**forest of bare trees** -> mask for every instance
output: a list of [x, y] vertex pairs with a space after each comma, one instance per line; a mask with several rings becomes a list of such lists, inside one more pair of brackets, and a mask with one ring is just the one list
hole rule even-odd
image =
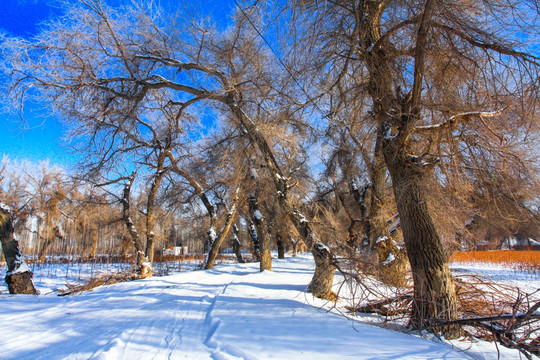
[[404, 286], [410, 272], [414, 291], [411, 318], [412, 328], [434, 330], [435, 321], [446, 320], [445, 337], [459, 336], [456, 286], [447, 262], [453, 251], [487, 243], [498, 248], [507, 238], [539, 239], [538, 114], [540, 55], [533, 41], [539, 37], [538, 4], [533, 1], [459, 1], [445, 0], [397, 1], [294, 0], [279, 2], [239, 3], [229, 26], [223, 28], [193, 12], [158, 8], [156, 4], [136, 1], [125, 7], [110, 7], [105, 0], [81, 0], [66, 3], [64, 15], [45, 24], [40, 34], [31, 40], [2, 36], [0, 45], [6, 107], [18, 114], [27, 103], [41, 104], [66, 125], [69, 150], [78, 154], [77, 168], [66, 170], [47, 164], [25, 164], [4, 157], [0, 170], [0, 201], [11, 208], [8, 225], [0, 213], [5, 258], [9, 262], [6, 230], [19, 234], [21, 252], [43, 261], [48, 256], [69, 254], [91, 258], [107, 253], [130, 258], [139, 277], [151, 275], [155, 254], [170, 246], [188, 246], [191, 252], [207, 253], [204, 268], [212, 269], [220, 248], [234, 246], [241, 261], [240, 247], [251, 249], [262, 271], [272, 269], [271, 250], [279, 250], [280, 256], [304, 242], [316, 264], [309, 291], [319, 298], [337, 300], [332, 288], [335, 272], [355, 272], [359, 267], [393, 286]]

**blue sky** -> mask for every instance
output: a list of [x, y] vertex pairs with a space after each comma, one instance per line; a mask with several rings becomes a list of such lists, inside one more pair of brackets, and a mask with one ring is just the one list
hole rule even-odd
[[[41, 116], [44, 112], [34, 112], [27, 117], [29, 123], [22, 127], [17, 116], [9, 116], [0, 113], [0, 122], [3, 131], [0, 131], [0, 154], [6, 154], [13, 159], [21, 159], [25, 158], [36, 161], [49, 159], [53, 162], [66, 165], [73, 161], [71, 156], [67, 155], [64, 149], [60, 147], [61, 125], [56, 119], [49, 119], [44, 123]], [[50, 1], [42, 0], [0, 0], [0, 31], [17, 36], [30, 37], [38, 32], [38, 24], [53, 16], [58, 12], [56, 8], [49, 6]]]
[[[13, 159], [27, 159], [38, 162], [47, 159], [54, 163], [67, 166], [71, 165], [77, 158], [69, 154], [61, 139], [63, 135], [61, 122], [57, 119], [49, 117], [44, 120], [48, 110], [33, 106], [27, 106], [28, 112], [25, 116], [26, 124], [22, 127], [18, 116], [10, 116], [0, 113], [0, 156], [7, 155]], [[0, 32], [7, 33], [11, 35], [29, 38], [39, 33], [39, 24], [52, 17], [59, 14], [60, 10], [54, 6], [55, 0], [0, 0]], [[209, 0], [198, 2], [199, 7], [219, 18], [220, 25], [224, 25], [229, 14], [235, 3], [231, 0]], [[124, 2], [128, 0], [104, 0], [105, 3], [112, 4]], [[181, 1], [173, 0], [161, 0], [165, 4], [175, 4]]]

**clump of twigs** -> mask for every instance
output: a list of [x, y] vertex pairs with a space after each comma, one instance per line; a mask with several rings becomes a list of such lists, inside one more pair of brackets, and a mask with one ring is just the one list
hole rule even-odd
[[532, 355], [540, 356], [540, 290], [530, 294], [525, 293], [514, 287], [493, 283], [481, 277], [468, 275], [456, 278], [458, 287], [459, 311], [462, 318], [452, 321], [446, 321], [436, 320], [435, 323], [439, 322], [440, 326], [457, 324], [461, 326], [472, 336], [486, 340], [490, 340], [509, 348], [518, 350], [528, 359], [532, 359]]
[[[487, 279], [477, 276], [468, 275], [455, 278], [457, 288], [459, 319], [453, 320], [433, 319], [429, 321], [430, 329], [446, 327], [452, 325], [459, 325], [470, 336], [488, 341], [492, 341], [505, 347], [517, 350], [528, 359], [532, 359], [533, 355], [540, 357], [540, 289], [531, 294], [525, 293], [514, 287], [494, 283]], [[396, 319], [402, 321], [404, 317], [411, 312], [413, 293], [411, 289], [397, 288], [394, 296], [387, 296], [361, 303], [347, 308], [350, 312], [376, 314], [385, 317], [386, 322]]]

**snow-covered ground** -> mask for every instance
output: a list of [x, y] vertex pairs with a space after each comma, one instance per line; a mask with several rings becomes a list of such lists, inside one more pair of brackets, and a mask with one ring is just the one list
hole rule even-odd
[[[258, 263], [244, 264], [223, 264], [210, 271], [192, 271], [101, 287], [72, 296], [59, 297], [50, 291], [58, 285], [36, 281], [41, 290], [50, 289], [48, 294], [37, 296], [0, 294], [0, 359], [256, 359], [497, 359], [497, 351], [494, 344], [453, 341], [466, 352], [447, 344], [370, 325], [360, 319], [351, 320], [339, 314], [339, 309], [304, 292], [313, 272], [313, 260], [307, 256], [274, 261], [272, 272], [258, 272]], [[501, 359], [519, 359], [518, 352], [501, 348]]]
[[540, 290], [540, 273], [525, 272], [513, 269], [511, 265], [503, 264], [477, 263], [451, 263], [450, 267], [455, 275], [478, 275], [500, 284], [516, 287], [525, 292], [530, 293]]

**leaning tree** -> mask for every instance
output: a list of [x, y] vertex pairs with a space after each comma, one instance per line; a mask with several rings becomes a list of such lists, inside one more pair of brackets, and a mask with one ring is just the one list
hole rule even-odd
[[[381, 148], [391, 179], [414, 281], [414, 298], [411, 325], [416, 328], [430, 328], [434, 319], [455, 319], [457, 315], [455, 287], [427, 199], [427, 184], [433, 180], [448, 187], [457, 179], [473, 179], [486, 174], [495, 176], [502, 169], [532, 177], [537, 175], [527, 170], [527, 157], [515, 156], [517, 150], [534, 137], [534, 117], [538, 93], [539, 58], [526, 43], [538, 36], [538, 9], [535, 1], [470, 1], [464, 2], [440, 0], [404, 1], [385, 0], [375, 1], [336, 1], [302, 0], [290, 2], [290, 17], [294, 22], [291, 50], [295, 59], [304, 58], [315, 63], [313, 67], [327, 74], [324, 85], [328, 88], [344, 86], [340, 91], [362, 92], [369, 97], [368, 116], [381, 132]], [[448, 336], [460, 333], [456, 328], [447, 328], [444, 333]]]
[[[316, 235], [312, 225], [298, 209], [291, 196], [290, 173], [281, 163], [274, 145], [267, 138], [258, 122], [260, 108], [251, 106], [250, 97], [255, 89], [262, 89], [269, 84], [257, 83], [254, 77], [271, 81], [264, 70], [269, 63], [254, 33], [246, 34], [249, 25], [245, 22], [220, 34], [189, 19], [177, 19], [173, 26], [161, 12], [155, 11], [154, 5], [124, 8], [120, 11], [107, 7], [99, 0], [82, 0], [66, 9], [65, 17], [50, 22], [41, 34], [32, 40], [7, 38], [2, 41], [4, 69], [7, 73], [10, 98], [19, 103], [31, 98], [49, 105], [61, 114], [76, 132], [80, 129], [90, 145], [107, 135], [109, 141], [98, 143], [103, 149], [101, 159], [108, 160], [140, 154], [142, 149], [151, 149], [153, 155], [164, 151], [169, 170], [181, 176], [188, 175], [179, 164], [182, 154], [166, 150], [167, 134], [181, 136], [189, 143], [199, 136], [200, 132], [186, 133], [182, 130], [187, 119], [198, 119], [203, 128], [215, 114], [223, 114], [218, 120], [227, 121], [247, 139], [251, 147], [264, 162], [267, 172], [271, 176], [280, 205], [313, 252], [317, 269], [309, 287], [315, 296], [332, 298], [332, 286], [335, 269], [331, 261], [331, 252]], [[161, 115], [165, 110], [174, 115], [164, 119]], [[104, 131], [87, 133], [87, 129], [104, 129]], [[204, 195], [204, 191], [196, 190], [198, 194]]]

